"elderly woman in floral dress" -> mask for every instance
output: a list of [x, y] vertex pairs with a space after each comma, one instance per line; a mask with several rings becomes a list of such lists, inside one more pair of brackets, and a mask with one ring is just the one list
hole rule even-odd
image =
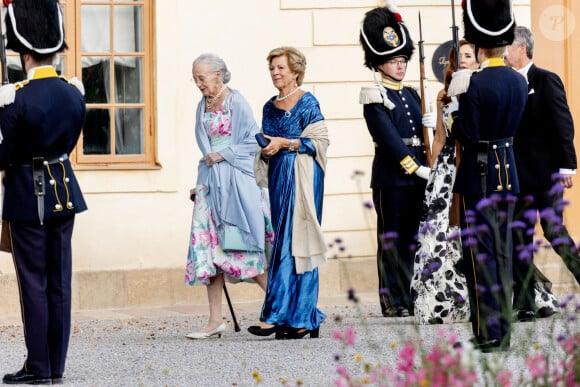
[[195, 202], [185, 280], [190, 285], [207, 285], [210, 314], [207, 325], [201, 331], [188, 334], [187, 338], [202, 339], [221, 335], [228, 327], [222, 320], [222, 291], [225, 281], [234, 282], [253, 280], [265, 291], [267, 278], [267, 258], [273, 242], [273, 235], [267, 190], [257, 186], [253, 170], [253, 159], [259, 148], [254, 136], [259, 130], [249, 105], [240, 93], [226, 86], [231, 77], [224, 61], [214, 54], [203, 54], [193, 62], [193, 80], [203, 95], [198, 105], [196, 116], [196, 139], [203, 156], [199, 163], [196, 187], [192, 192]]

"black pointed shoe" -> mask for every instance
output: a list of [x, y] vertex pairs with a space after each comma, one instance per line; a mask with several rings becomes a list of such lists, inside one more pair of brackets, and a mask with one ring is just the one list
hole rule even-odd
[[248, 327], [248, 332], [254, 335], [261, 336], [269, 336], [277, 332], [278, 327], [276, 326], [275, 325], [269, 328], [263, 328], [257, 325], [252, 326]]
[[546, 318], [551, 316], [558, 312], [557, 311], [557, 310], [553, 308], [547, 306], [541, 308], [536, 312], [536, 316], [540, 318]]
[[53, 382], [50, 377], [45, 377], [34, 374], [26, 371], [24, 367], [22, 369], [14, 373], [4, 375], [3, 380], [3, 384], [20, 384], [43, 385], [49, 385]]
[[517, 313], [517, 321], [522, 322], [530, 322], [535, 320], [535, 315], [534, 311], [530, 310], [519, 310]]

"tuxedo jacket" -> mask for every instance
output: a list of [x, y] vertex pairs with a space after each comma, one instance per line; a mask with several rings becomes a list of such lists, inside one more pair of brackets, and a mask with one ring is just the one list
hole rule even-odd
[[84, 122], [86, 109], [84, 97], [76, 87], [59, 77], [52, 67], [38, 67], [34, 73], [33, 78], [16, 84], [16, 93], [14, 102], [0, 109], [0, 127], [3, 137], [0, 147], [0, 170], [5, 171], [4, 180], [4, 196], [2, 216], [5, 221], [40, 221], [39, 204], [33, 171], [33, 158], [42, 158], [39, 170], [44, 174], [43, 219], [47, 220], [55, 217], [70, 216], [86, 209], [86, 204], [67, 155], [74, 149], [80, 135]]
[[487, 152], [487, 173], [485, 177], [485, 192], [483, 192], [483, 184], [478, 161], [478, 153], [482, 150], [481, 142], [494, 142], [501, 139], [508, 139], [514, 136], [519, 126], [525, 107], [527, 96], [527, 89], [525, 79], [513, 69], [506, 67], [500, 58], [491, 58], [489, 66], [473, 74], [467, 91], [459, 97], [459, 110], [453, 114], [452, 134], [461, 141], [462, 150], [454, 187], [455, 193], [480, 197], [494, 193], [504, 194], [509, 193], [515, 194], [519, 193], [518, 179], [514, 155], [513, 146], [490, 146]]
[[426, 160], [424, 146], [417, 146], [407, 145], [404, 141], [415, 138], [422, 143], [422, 118], [420, 97], [412, 87], [402, 87], [398, 90], [384, 87], [388, 98], [394, 104], [394, 108], [390, 109], [384, 106], [382, 102], [364, 104], [363, 113], [367, 126], [375, 145], [375, 153], [372, 166], [371, 188], [376, 189], [391, 187], [416, 186], [424, 185], [425, 181], [414, 173], [419, 166], [426, 166]]
[[560, 168], [577, 169], [577, 160], [574, 145], [574, 125], [567, 101], [565, 90], [561, 80], [555, 73], [539, 68], [532, 64], [528, 72], [528, 92], [526, 108], [517, 133], [514, 140], [514, 148], [521, 189], [522, 193], [527, 193], [538, 189], [545, 190], [553, 185], [552, 174], [557, 173]]

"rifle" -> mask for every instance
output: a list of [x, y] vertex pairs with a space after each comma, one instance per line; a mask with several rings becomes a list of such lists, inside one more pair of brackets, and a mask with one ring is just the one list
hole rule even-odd
[[[6, 52], [4, 40], [4, 32], [2, 26], [2, 20], [0, 20], [0, 67], [2, 74], [2, 85], [9, 84], [7, 67]], [[0, 16], [3, 20], [4, 16], [2, 10], [5, 7], [0, 6]]]
[[[2, 20], [0, 20], [0, 69], [2, 73], [2, 85], [5, 85], [9, 83], [8, 78], [6, 60], [6, 53], [4, 41], [4, 35], [2, 25]], [[0, 238], [0, 251], [12, 252], [11, 241], [9, 230], [9, 225], [7, 221], [1, 221]], [[4, 16], [2, 11], [4, 6], [0, 4], [0, 19]], [[3, 197], [3, 185], [0, 189], [0, 203]], [[1, 141], [1, 131], [0, 133], [0, 143]], [[3, 172], [1, 172], [0, 176], [3, 176]]]
[[[424, 42], [422, 36], [422, 32], [421, 15], [419, 11], [419, 29], [420, 39], [418, 43], [419, 49], [420, 71], [420, 93], [422, 109], [422, 113], [423, 115], [430, 110], [430, 105], [428, 100], [427, 79], [425, 75], [425, 67]], [[427, 163], [430, 169], [433, 165], [432, 156], [430, 142], [430, 135], [429, 131], [430, 129], [423, 125], [423, 137], [426, 156]]]
[[451, 25], [452, 33], [452, 46], [455, 57], [456, 63], [459, 64], [459, 46], [458, 27], [456, 24], [455, 15], [455, 11], [454, 0], [451, 0], [452, 20], [452, 27]]

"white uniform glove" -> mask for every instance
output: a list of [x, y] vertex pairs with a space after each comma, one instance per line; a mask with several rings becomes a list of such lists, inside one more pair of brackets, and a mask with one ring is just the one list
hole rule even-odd
[[16, 89], [14, 84], [7, 84], [0, 87], [0, 107], [4, 107], [5, 106], [13, 103], [15, 99], [15, 93]]
[[423, 179], [428, 180], [430, 172], [431, 171], [430, 168], [428, 168], [424, 166], [419, 166], [419, 167], [415, 172], [415, 174], [419, 177]]
[[437, 116], [435, 112], [429, 112], [424, 114], [422, 118], [422, 122], [423, 126], [430, 128], [435, 128], [436, 126], [436, 122]]

